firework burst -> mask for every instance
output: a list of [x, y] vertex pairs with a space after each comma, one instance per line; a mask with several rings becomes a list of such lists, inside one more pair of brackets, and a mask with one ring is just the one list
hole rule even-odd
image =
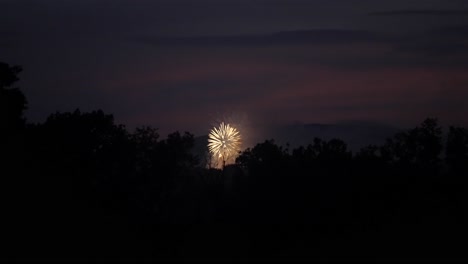
[[215, 158], [222, 159], [223, 163], [231, 157], [235, 157], [240, 150], [241, 141], [241, 137], [239, 131], [235, 128], [231, 126], [222, 122], [218, 128], [214, 127], [211, 131], [209, 135], [208, 142], [208, 146], [209, 150]]

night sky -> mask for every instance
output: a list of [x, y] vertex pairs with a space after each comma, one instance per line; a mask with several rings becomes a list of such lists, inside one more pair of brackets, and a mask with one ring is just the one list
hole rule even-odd
[[346, 121], [374, 121], [399, 126], [414, 126], [427, 117], [438, 117], [442, 124], [467, 125], [468, 98], [468, 1], [426, 0], [357, 1], [239, 0], [164, 0], [157, 1], [108, 0], [0, 0], [0, 61], [24, 67], [19, 85], [29, 100], [28, 121], [41, 122], [54, 111], [71, 111], [77, 108], [87, 111], [98, 109], [114, 114], [116, 121], [131, 128], [141, 125], [159, 127], [162, 134], [177, 130], [190, 131], [196, 135], [206, 134], [214, 120], [224, 116], [240, 116], [258, 124], [327, 123]]

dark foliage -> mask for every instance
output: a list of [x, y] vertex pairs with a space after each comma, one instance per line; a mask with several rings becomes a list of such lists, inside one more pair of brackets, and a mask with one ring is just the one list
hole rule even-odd
[[11, 134], [16, 133], [24, 124], [23, 112], [26, 108], [27, 103], [24, 95], [19, 89], [12, 86], [19, 80], [17, 76], [22, 70], [19, 66], [11, 66], [5, 63], [0, 62], [0, 132], [3, 135], [11, 136]]
[[194, 135], [175, 132], [163, 140], [153, 127], [141, 127], [130, 133], [124, 126], [115, 124], [113, 117], [100, 111], [85, 113], [78, 111], [52, 114], [43, 124], [25, 124], [23, 117], [26, 102], [21, 92], [11, 88], [21, 68], [0, 64], [2, 139], [1, 179], [4, 227], [3, 238], [7, 245], [1, 258], [22, 260], [97, 259], [161, 260], [166, 259], [308, 259], [312, 260], [361, 259], [468, 259], [466, 248], [468, 205], [468, 129], [451, 126], [445, 139], [436, 119], [427, 119], [418, 127], [397, 134], [381, 146], [368, 146], [354, 154], [349, 151], [345, 142], [338, 139], [327, 141], [316, 138], [312, 144], [290, 150], [268, 140], [242, 152], [234, 165], [229, 165], [223, 170], [207, 169], [191, 151], [194, 145]]

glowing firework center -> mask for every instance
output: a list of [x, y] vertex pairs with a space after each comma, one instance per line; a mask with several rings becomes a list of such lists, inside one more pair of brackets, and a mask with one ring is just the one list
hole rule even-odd
[[218, 128], [214, 127], [210, 132], [208, 140], [208, 147], [212, 157], [215, 167], [225, 166], [226, 163], [233, 163], [238, 154], [240, 150], [241, 142], [241, 137], [239, 131], [235, 128], [228, 124], [222, 122]]

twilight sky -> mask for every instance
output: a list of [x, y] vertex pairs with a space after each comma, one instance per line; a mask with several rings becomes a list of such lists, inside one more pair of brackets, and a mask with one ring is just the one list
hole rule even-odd
[[60, 111], [103, 109], [107, 113], [113, 113], [117, 122], [130, 126], [149, 125], [160, 128], [162, 134], [177, 130], [189, 130], [197, 135], [206, 134], [211, 124], [222, 116], [246, 118], [259, 124], [328, 123], [353, 120], [382, 122], [398, 126], [414, 126], [428, 116], [438, 117], [443, 124], [468, 125], [468, 1], [446, 0], [359, 0], [152, 0], [0, 0], [0, 61], [23, 66], [20, 85], [29, 100], [28, 120], [41, 123], [51, 112]]

